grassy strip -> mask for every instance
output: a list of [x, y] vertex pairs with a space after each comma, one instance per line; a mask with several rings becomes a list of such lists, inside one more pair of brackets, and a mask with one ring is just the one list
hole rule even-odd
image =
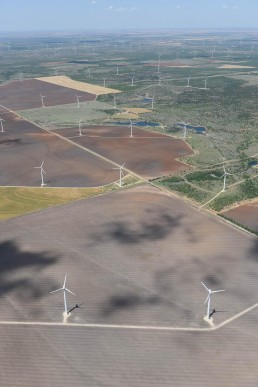
[[[39, 210], [65, 204], [70, 202], [95, 196], [103, 193], [107, 193], [119, 189], [117, 184], [112, 183], [106, 186], [93, 188], [41, 188], [19, 187], [0, 187], [0, 221], [15, 217]], [[140, 183], [140, 180], [134, 176], [129, 174], [123, 178], [123, 187], [126, 188], [136, 184]]]
[[0, 220], [4, 220], [46, 208], [68, 203], [77, 200], [90, 197], [101, 193], [103, 188], [60, 188], [62, 189], [54, 188], [32, 188], [0, 187]]

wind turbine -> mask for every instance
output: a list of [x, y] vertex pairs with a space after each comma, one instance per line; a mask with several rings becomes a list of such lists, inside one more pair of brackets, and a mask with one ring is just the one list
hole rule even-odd
[[206, 91], [207, 87], [207, 77], [204, 81], [205, 85], [204, 88]]
[[46, 184], [44, 182], [43, 173], [46, 174], [46, 173], [43, 168], [44, 161], [43, 159], [41, 166], [39, 167], [35, 167], [33, 168], [40, 169], [41, 175], [41, 187], [45, 186]]
[[163, 125], [164, 124], [160, 124], [160, 126], [163, 130], [164, 134], [165, 132], [165, 127], [168, 127]]
[[66, 297], [66, 292], [68, 292], [74, 295], [75, 295], [74, 293], [67, 288], [66, 287], [66, 283], [67, 275], [66, 273], [63, 285], [64, 286], [56, 290], [50, 292], [50, 293], [54, 293], [59, 291], [62, 290], [63, 290], [64, 298], [64, 305], [65, 313], [68, 314], [67, 304]]
[[158, 75], [160, 72], [160, 59], [162, 54], [158, 54]]
[[190, 87], [190, 79], [191, 77], [190, 76], [186, 78], [187, 80], [187, 87]]
[[55, 69], [55, 76], [58, 76], [58, 69]]
[[183, 121], [182, 120], [182, 124], [184, 125], [184, 130], [183, 139], [187, 138], [186, 137], [187, 131], [187, 125], [190, 125], [188, 124]]
[[106, 84], [106, 81], [107, 77], [104, 77], [104, 82], [103, 83], [105, 88]]
[[23, 80], [23, 73], [22, 75], [21, 71], [19, 71], [19, 78], [22, 83]]
[[131, 129], [130, 138], [134, 137], [133, 136], [133, 131], [132, 133], [133, 129], [133, 123], [131, 119], [130, 120], [130, 131]]
[[44, 102], [44, 98], [46, 97], [40, 94], [41, 101], [42, 107], [45, 107]]
[[78, 100], [82, 97], [79, 95], [74, 95], [76, 96], [77, 104], [77, 108], [80, 108], [80, 101]]
[[3, 125], [3, 121], [6, 121], [4, 119], [0, 118], [1, 128], [1, 133], [5, 132], [4, 131]]
[[119, 73], [119, 67], [117, 65], [116, 70], [116, 74], [118, 77]]
[[233, 175], [227, 172], [226, 171], [224, 164], [223, 167], [224, 172], [222, 176], [220, 178], [224, 177], [223, 187], [223, 191], [227, 190], [226, 189], [226, 179], [227, 175]]
[[88, 76], [91, 77], [91, 69], [89, 68], [87, 69], [88, 73]]
[[114, 94], [113, 101], [114, 105], [114, 109], [118, 108], [117, 107], [116, 102], [116, 97]]
[[204, 303], [205, 305], [207, 301], [208, 302], [207, 307], [207, 319], [211, 318], [210, 317], [210, 311], [211, 295], [212, 293], [216, 293], [226, 291], [224, 290], [219, 290], [211, 291], [211, 289], [207, 288], [205, 284], [202, 281], [201, 283], [208, 292], [208, 295]]
[[123, 168], [125, 164], [124, 162], [124, 164], [117, 168], [112, 168], [115, 169], [119, 169], [120, 171], [119, 183], [118, 185], [121, 189], [122, 185], [122, 179], [124, 175], [123, 174]]
[[159, 86], [161, 86], [161, 76], [162, 75], [158, 74], [159, 82]]
[[131, 86], [134, 86], [134, 77], [132, 77], [131, 80]]
[[153, 111], [154, 105], [155, 99], [154, 101], [155, 94], [151, 99], [150, 97], [151, 103], [151, 108]]
[[82, 125], [82, 117], [79, 122], [79, 135], [82, 136], [82, 131], [81, 133]]

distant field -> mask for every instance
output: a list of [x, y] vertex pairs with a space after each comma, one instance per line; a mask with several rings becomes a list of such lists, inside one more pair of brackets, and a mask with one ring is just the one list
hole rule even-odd
[[118, 90], [113, 89], [87, 83], [75, 81], [66, 76], [54, 76], [52, 77], [45, 77], [37, 78], [38, 80], [57, 85], [88, 93], [98, 95], [108, 94], [112, 93], [113, 94], [121, 92]]

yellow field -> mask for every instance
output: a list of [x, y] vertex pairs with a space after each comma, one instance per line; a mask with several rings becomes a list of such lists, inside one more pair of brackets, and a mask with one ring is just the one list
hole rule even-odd
[[144, 108], [131, 108], [125, 107], [124, 109], [129, 112], [131, 113], [140, 114], [147, 113], [151, 112], [151, 110]]
[[0, 220], [4, 220], [42, 209], [64, 204], [77, 200], [97, 195], [102, 193], [102, 188], [50, 188], [36, 188], [0, 187]]
[[236, 65], [227, 64], [223, 65], [216, 68], [223, 69], [244, 69], [247, 68], [245, 69], [255, 68], [252, 66], [248, 66]]
[[83, 82], [75, 81], [66, 76], [53, 76], [49, 77], [43, 77], [37, 78], [35, 79], [53, 84], [73, 89], [84, 92], [90, 93], [95, 95], [99, 95], [110, 94], [120, 93], [120, 91], [115, 89], [108, 88]]
[[151, 112], [151, 110], [144, 108], [126, 108], [126, 107], [122, 109], [126, 109], [124, 111], [114, 114], [113, 118], [134, 119], [138, 119], [140, 114]]

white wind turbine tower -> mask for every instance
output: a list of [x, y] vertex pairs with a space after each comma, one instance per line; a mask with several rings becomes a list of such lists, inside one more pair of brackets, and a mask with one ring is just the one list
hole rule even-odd
[[118, 169], [120, 170], [120, 174], [118, 186], [121, 188], [122, 186], [122, 179], [124, 175], [123, 174], [123, 168], [125, 164], [124, 162], [124, 164], [117, 168], [112, 168], [114, 169]]
[[223, 167], [224, 172], [222, 176], [220, 178], [224, 177], [223, 182], [223, 191], [227, 190], [226, 189], [226, 179], [227, 175], [233, 175], [227, 172], [226, 171], [224, 164]]
[[44, 102], [44, 98], [46, 97], [40, 94], [40, 96], [42, 107], [45, 107]]
[[184, 124], [184, 128], [183, 139], [187, 138], [186, 137], [187, 131], [187, 125], [190, 125], [188, 124], [183, 121], [182, 122], [183, 126]]
[[114, 94], [113, 101], [113, 106], [115, 110], [117, 107], [116, 101], [116, 97]]
[[207, 305], [207, 319], [209, 319], [210, 315], [210, 308], [211, 298], [211, 294], [225, 291], [226, 290], [221, 290], [211, 291], [211, 289], [207, 288], [205, 284], [202, 281], [201, 283], [208, 292], [208, 295], [204, 303], [205, 305], [207, 301], [208, 302]]
[[204, 81], [204, 85], [205, 83], [204, 88], [206, 91], [207, 87], [207, 77]]
[[80, 101], [78, 100], [82, 97], [79, 95], [74, 95], [76, 96], [77, 104], [77, 108], [80, 108]]
[[39, 167], [35, 167], [33, 168], [40, 169], [41, 175], [41, 187], [45, 186], [46, 184], [45, 185], [44, 180], [43, 173], [46, 174], [45, 170], [43, 168], [44, 161], [43, 159], [41, 166]]
[[130, 138], [134, 137], [133, 136], [133, 123], [131, 119], [130, 120], [130, 130], [131, 130], [130, 134]]
[[3, 121], [6, 121], [4, 119], [0, 118], [1, 128], [1, 133], [5, 132], [4, 131], [3, 125]]
[[162, 54], [158, 54], [158, 75], [160, 72], [160, 59]]
[[105, 78], [102, 80], [104, 80], [103, 85], [104, 83], [104, 87], [106, 87], [106, 81], [107, 77], [103, 77]]
[[59, 291], [62, 290], [63, 290], [64, 298], [64, 305], [65, 313], [68, 314], [67, 304], [66, 297], [66, 292], [68, 292], [74, 295], [75, 295], [74, 293], [67, 288], [66, 287], [66, 283], [67, 275], [66, 273], [63, 285], [64, 286], [56, 290], [50, 292], [50, 293], [54, 293]]
[[153, 111], [154, 106], [155, 98], [154, 100], [155, 96], [155, 94], [151, 99], [150, 97], [151, 103], [151, 108]]
[[116, 70], [116, 74], [118, 77], [119, 73], [119, 67], [117, 65]]
[[55, 69], [55, 75], [57, 78], [58, 74], [58, 69]]
[[158, 74], [159, 84], [160, 87], [161, 85], [161, 76], [162, 75]]
[[23, 73], [22, 75], [21, 71], [19, 71], [19, 79], [21, 83], [23, 80]]
[[81, 132], [82, 126], [82, 117], [79, 122], [79, 135], [82, 136], [82, 130]]
[[132, 77], [131, 80], [131, 86], [134, 86], [134, 77]]
[[87, 69], [88, 73], [88, 76], [91, 77], [91, 69], [89, 68]]
[[187, 80], [187, 87], [190, 87], [190, 81], [191, 77], [190, 76], [186, 78]]

